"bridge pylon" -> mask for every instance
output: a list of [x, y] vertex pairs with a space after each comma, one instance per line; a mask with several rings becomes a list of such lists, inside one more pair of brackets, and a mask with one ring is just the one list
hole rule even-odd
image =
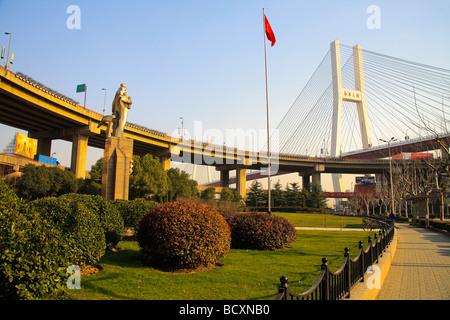
[[[331, 142], [331, 157], [339, 157], [341, 153], [342, 110], [344, 101], [349, 102], [356, 103], [357, 111], [361, 133], [362, 145], [364, 149], [372, 147], [371, 135], [365, 97], [364, 74], [363, 70], [362, 49], [358, 44], [353, 47], [353, 63], [354, 71], [355, 89], [351, 89], [343, 88], [342, 83], [341, 66], [340, 55], [339, 40], [335, 40], [330, 45], [332, 74], [333, 96], [332, 131]], [[343, 180], [341, 174], [333, 174], [332, 178], [333, 182], [334, 192], [343, 192]]]

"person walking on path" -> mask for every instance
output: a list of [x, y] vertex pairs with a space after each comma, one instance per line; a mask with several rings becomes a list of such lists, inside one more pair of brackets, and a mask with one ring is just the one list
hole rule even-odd
[[389, 216], [389, 217], [394, 223], [395, 217], [395, 215], [392, 211]]
[[397, 249], [389, 271], [379, 293], [376, 298], [378, 300], [450, 300], [450, 236], [422, 228], [418, 228], [410, 225], [397, 223], [395, 227], [398, 236]]

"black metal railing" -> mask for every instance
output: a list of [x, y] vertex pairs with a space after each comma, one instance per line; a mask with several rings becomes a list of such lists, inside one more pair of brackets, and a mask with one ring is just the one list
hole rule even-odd
[[366, 249], [363, 248], [363, 241], [359, 241], [359, 250], [354, 260], [350, 256], [349, 248], [345, 248], [343, 261], [340, 267], [337, 271], [333, 272], [328, 268], [327, 258], [322, 258], [321, 270], [319, 275], [314, 284], [306, 291], [300, 294], [292, 292], [288, 284], [288, 279], [285, 275], [280, 278], [281, 283], [275, 300], [336, 300], [350, 298], [350, 294], [353, 287], [360, 282], [364, 282], [365, 273], [369, 267], [378, 262], [379, 258], [390, 244], [394, 234], [394, 225], [392, 221], [385, 219], [379, 219], [379, 223], [384, 227], [374, 234], [374, 240], [371, 235], [368, 238], [368, 245]]

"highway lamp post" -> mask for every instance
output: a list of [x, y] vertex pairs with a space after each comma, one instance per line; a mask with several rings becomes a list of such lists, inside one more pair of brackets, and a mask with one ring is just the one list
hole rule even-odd
[[381, 139], [378, 139], [383, 142], [388, 143], [389, 157], [390, 175], [391, 193], [391, 212], [395, 214], [394, 200], [393, 195], [393, 184], [392, 165], [392, 161], [391, 152], [390, 143], [394, 141], [398, 141], [393, 136], [389, 141]]
[[103, 91], [105, 91], [104, 100], [103, 113], [103, 117], [105, 114], [106, 99], [107, 90], [106, 88], [102, 88]]
[[7, 56], [6, 69], [8, 69], [10, 56], [10, 52], [11, 40], [11, 35], [12, 37], [11, 33], [7, 32], [5, 32], [5, 35], [9, 35], [9, 40], [8, 51]]
[[181, 123], [181, 139], [183, 142], [184, 138], [184, 118], [182, 117], [180, 117]]

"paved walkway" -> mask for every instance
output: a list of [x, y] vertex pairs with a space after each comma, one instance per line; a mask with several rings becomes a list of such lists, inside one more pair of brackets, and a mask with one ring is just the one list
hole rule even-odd
[[439, 233], [405, 224], [396, 223], [396, 231], [398, 235], [397, 249], [389, 271], [376, 299], [379, 300], [450, 300], [450, 237], [444, 234]]

